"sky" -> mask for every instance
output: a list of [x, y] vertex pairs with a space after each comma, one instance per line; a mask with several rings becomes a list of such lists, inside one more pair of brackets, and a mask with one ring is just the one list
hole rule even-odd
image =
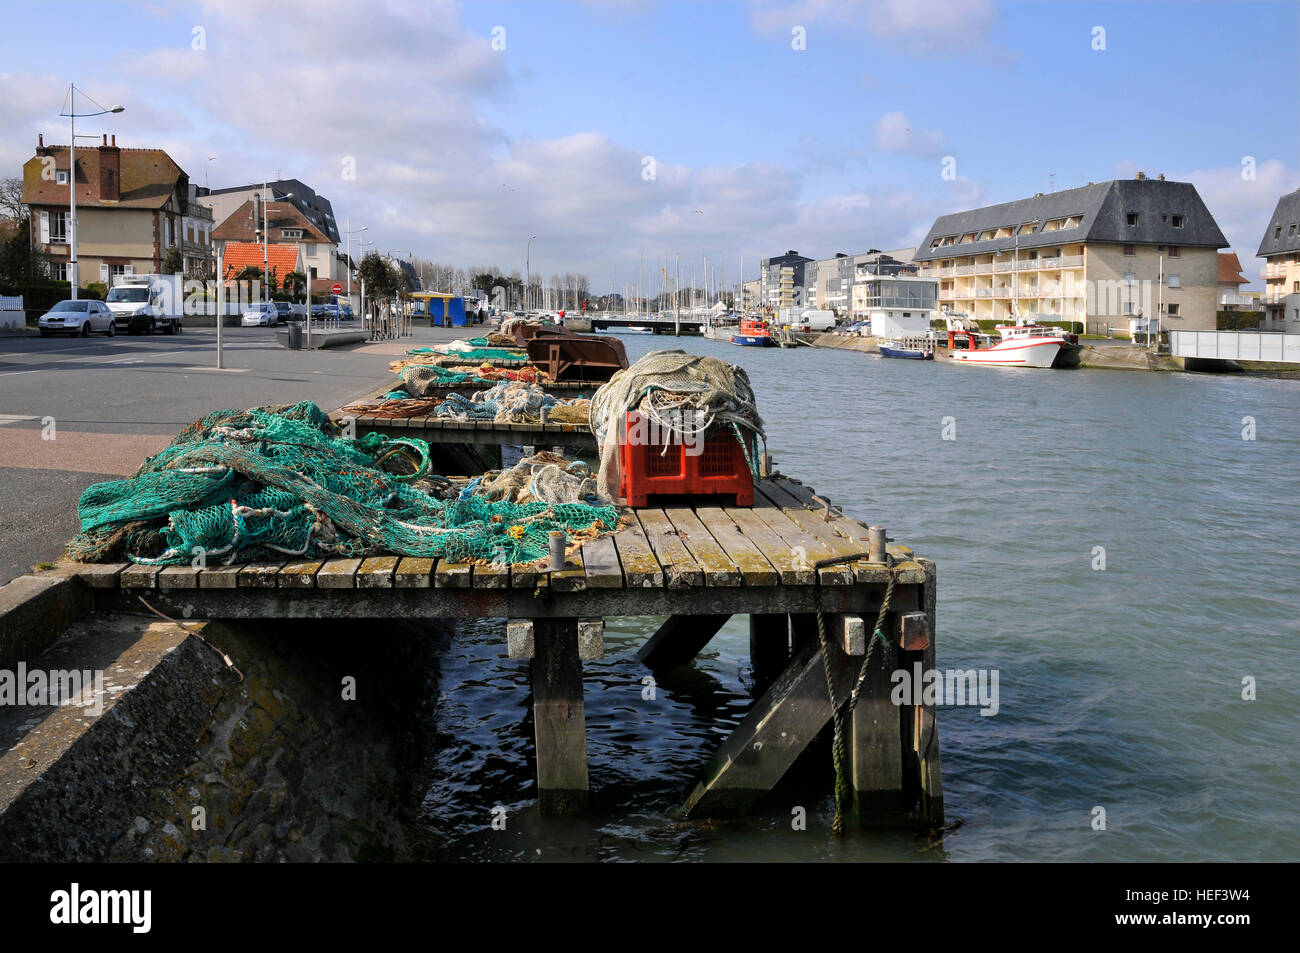
[[218, 188], [278, 177], [301, 179], [331, 201], [341, 228], [347, 221], [380, 251], [405, 252], [464, 268], [489, 265], [541, 274], [586, 272], [595, 291], [624, 288], [644, 255], [646, 273], [680, 256], [685, 281], [705, 258], [725, 284], [757, 276], [759, 259], [794, 249], [813, 257], [917, 245], [938, 215], [1142, 172], [1195, 184], [1253, 283], [1262, 286], [1255, 252], [1279, 196], [1300, 187], [1300, 2], [1075, 2], [1064, 0], [745, 0], [683, 3], [649, 0], [508, 3], [438, 0], [223, 0], [196, 3], [0, 1], [0, 171], [17, 176], [42, 133], [47, 143], [67, 143], [67, 120], [59, 117], [70, 81], [98, 104], [126, 106], [121, 114], [81, 120], [79, 131], [115, 134], [120, 146], [164, 148], [196, 182]]

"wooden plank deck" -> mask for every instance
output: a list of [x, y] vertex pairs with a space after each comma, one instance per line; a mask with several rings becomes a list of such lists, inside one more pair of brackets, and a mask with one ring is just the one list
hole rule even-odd
[[[101, 597], [144, 590], [194, 603], [193, 611], [204, 615], [313, 617], [335, 614], [357, 617], [417, 616], [427, 611], [462, 617], [557, 615], [570, 612], [587, 616], [690, 613], [835, 612], [865, 611], [889, 576], [885, 566], [866, 560], [866, 526], [834, 512], [828, 521], [809, 489], [780, 478], [759, 483], [754, 507], [714, 506], [647, 508], [626, 511], [631, 523], [616, 533], [589, 542], [572, 554], [563, 570], [552, 571], [531, 566], [504, 567], [443, 560], [379, 555], [361, 559], [301, 560], [206, 568], [86, 565], [79, 575]], [[899, 584], [920, 586], [926, 572], [905, 547], [891, 546]], [[841, 560], [829, 566], [817, 567], [822, 560]], [[547, 591], [539, 601], [538, 586]]]

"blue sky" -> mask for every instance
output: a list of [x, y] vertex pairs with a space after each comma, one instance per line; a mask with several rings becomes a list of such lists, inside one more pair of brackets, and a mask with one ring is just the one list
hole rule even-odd
[[[303, 178], [333, 201], [338, 218], [366, 225], [380, 248], [407, 249], [449, 264], [521, 267], [523, 244], [532, 233], [535, 272], [586, 271], [601, 290], [615, 269], [625, 278], [640, 253], [722, 261], [733, 281], [742, 255], [752, 278], [759, 257], [793, 248], [817, 256], [915, 244], [938, 214], [1044, 191], [1146, 171], [1195, 183], [1252, 278], [1259, 238], [1279, 194], [1300, 187], [1300, 125], [1294, 57], [1300, 35], [1300, 4], [1289, 2], [996, 3], [991, 0], [755, 0], [751, 2], [385, 3], [225, 0], [219, 3], [3, 4], [0, 19], [0, 162], [15, 175], [42, 131], [49, 142], [67, 140], [57, 113], [69, 77], [101, 102], [122, 101], [128, 111], [85, 129], [116, 132], [120, 145], [165, 147], [200, 184], [208, 166], [214, 188], [281, 174]], [[62, 38], [69, 19], [96, 25], [73, 36], [67, 62], [30, 36]], [[1253, 159], [1255, 178], [1241, 177], [1244, 158]], [[1104, 29], [1104, 50], [1094, 49], [1096, 27]], [[949, 156], [957, 178], [939, 175]]]

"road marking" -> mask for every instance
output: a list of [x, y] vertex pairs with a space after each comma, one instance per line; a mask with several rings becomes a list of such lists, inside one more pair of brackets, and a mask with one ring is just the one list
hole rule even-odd
[[251, 370], [250, 368], [217, 368], [214, 366], [188, 366], [180, 369], [187, 371], [210, 371], [226, 373], [245, 373]]
[[36, 370], [27, 370], [24, 371], [0, 372], [0, 376], [16, 376], [24, 374], [36, 373]]

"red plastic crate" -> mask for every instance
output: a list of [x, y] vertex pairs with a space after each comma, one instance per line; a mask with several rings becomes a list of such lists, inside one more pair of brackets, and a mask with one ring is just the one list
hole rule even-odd
[[620, 470], [620, 493], [631, 507], [646, 507], [649, 496], [724, 496], [733, 498], [736, 506], [752, 506], [754, 498], [753, 478], [746, 458], [745, 449], [752, 453], [752, 437], [744, 430], [747, 448], [743, 449], [732, 429], [721, 425], [710, 428], [705, 434], [702, 452], [688, 454], [677, 436], [669, 434], [669, 443], [629, 442], [629, 435], [655, 432], [650, 421], [640, 422], [641, 415], [634, 411], [625, 414], [624, 427], [619, 436]]

